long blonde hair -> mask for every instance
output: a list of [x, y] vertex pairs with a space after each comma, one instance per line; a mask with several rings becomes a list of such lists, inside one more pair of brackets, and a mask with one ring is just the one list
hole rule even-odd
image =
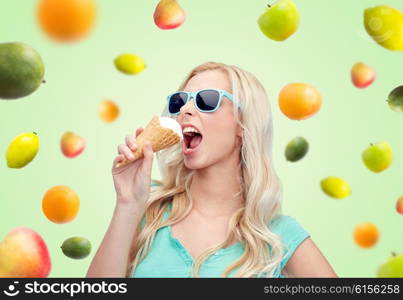
[[[244, 244], [244, 253], [234, 262], [225, 269], [221, 276], [226, 278], [229, 273], [239, 268], [234, 277], [274, 277], [283, 257], [284, 249], [279, 236], [271, 231], [269, 224], [277, 213], [281, 213], [282, 191], [281, 183], [274, 170], [272, 156], [272, 115], [266, 92], [264, 88], [254, 75], [236, 66], [213, 62], [207, 62], [196, 67], [187, 76], [180, 86], [178, 90], [182, 90], [193, 76], [208, 70], [220, 70], [226, 73], [232, 84], [232, 95], [241, 102], [242, 110], [240, 114], [234, 104], [234, 115], [243, 130], [239, 169], [242, 195], [246, 205], [233, 214], [229, 222], [229, 234], [224, 242], [205, 250], [195, 261], [193, 267], [193, 277], [199, 277], [199, 271], [202, 264], [208, 257], [221, 248], [226, 248], [234, 238]], [[146, 256], [153, 242], [155, 234], [158, 229], [178, 222], [189, 214], [193, 206], [193, 201], [189, 193], [194, 171], [186, 168], [181, 151], [181, 145], [177, 145], [157, 153], [158, 164], [161, 171], [161, 186], [151, 192], [144, 214], [145, 224], [142, 230], [139, 223], [136, 230], [137, 239], [133, 239], [128, 262], [127, 277]], [[164, 222], [163, 217], [169, 203], [173, 203], [170, 216]], [[160, 116], [169, 116], [166, 106]]]

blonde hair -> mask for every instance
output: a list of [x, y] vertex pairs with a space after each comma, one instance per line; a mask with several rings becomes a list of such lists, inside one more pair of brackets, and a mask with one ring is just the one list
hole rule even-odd
[[[241, 102], [242, 110], [240, 114], [234, 104], [234, 115], [243, 130], [242, 142], [240, 154], [240, 172], [241, 192], [246, 205], [234, 213], [230, 219], [229, 226], [229, 234], [224, 242], [205, 250], [195, 261], [192, 270], [193, 277], [199, 277], [199, 271], [202, 264], [207, 258], [219, 249], [227, 247], [234, 238], [244, 243], [244, 253], [234, 262], [225, 269], [221, 276], [226, 278], [229, 273], [239, 268], [234, 277], [274, 277], [283, 257], [283, 245], [279, 236], [271, 231], [269, 224], [276, 214], [281, 212], [282, 192], [281, 183], [274, 170], [272, 156], [272, 115], [266, 92], [264, 88], [254, 75], [236, 66], [213, 62], [207, 62], [196, 67], [187, 76], [180, 86], [178, 90], [182, 90], [193, 76], [208, 70], [219, 70], [226, 73], [232, 85], [232, 95]], [[151, 192], [144, 214], [145, 224], [141, 231], [140, 223], [136, 230], [137, 239], [133, 241], [130, 252], [127, 273], [127, 277], [146, 256], [153, 242], [155, 234], [158, 229], [178, 222], [187, 216], [193, 208], [193, 202], [189, 191], [194, 171], [186, 168], [181, 151], [181, 144], [156, 153], [162, 178], [160, 187]], [[170, 216], [164, 222], [163, 215], [171, 201], [172, 207]], [[169, 116], [166, 105], [161, 116]]]

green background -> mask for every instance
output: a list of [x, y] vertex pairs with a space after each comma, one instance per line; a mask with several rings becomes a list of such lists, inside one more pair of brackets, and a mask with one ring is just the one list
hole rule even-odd
[[[111, 166], [119, 144], [124, 142], [124, 136], [147, 124], [152, 115], [162, 112], [166, 95], [176, 89], [189, 71], [196, 65], [211, 60], [237, 65], [255, 74], [267, 90], [273, 113], [274, 127], [274, 164], [284, 186], [284, 213], [295, 217], [309, 233], [340, 277], [374, 277], [378, 266], [388, 259], [391, 251], [403, 252], [402, 232], [403, 216], [394, 211], [396, 200], [402, 193], [402, 115], [389, 109], [385, 101], [390, 91], [402, 83], [403, 54], [389, 51], [375, 44], [363, 28], [363, 12], [365, 8], [380, 4], [387, 4], [403, 10], [403, 4], [398, 0], [339, 1], [319, 0], [295, 0], [302, 16], [298, 32], [284, 42], [276, 42], [264, 37], [257, 25], [257, 19], [265, 9], [267, 1], [206, 0], [202, 1], [181, 0], [180, 4], [187, 13], [187, 19], [182, 26], [174, 30], [162, 31], [154, 25], [152, 17], [157, 1], [107, 0], [97, 1], [99, 10], [96, 27], [88, 38], [76, 44], [59, 44], [46, 37], [38, 27], [35, 13], [37, 1], [1, 0], [0, 5], [0, 42], [20, 41], [29, 44], [41, 54], [46, 66], [46, 83], [30, 96], [13, 101], [0, 101], [0, 149], [3, 158], [0, 167], [0, 239], [14, 227], [27, 226], [40, 233], [47, 243], [52, 259], [51, 277], [83, 277], [107, 229], [116, 200], [111, 173]], [[323, 97], [322, 109], [312, 118], [302, 121], [290, 120], [280, 112], [277, 102], [277, 96], [281, 88], [291, 82], [306, 82], [318, 88]], [[77, 218], [67, 224], [55, 224], [47, 220], [41, 209], [42, 196], [49, 188], [60, 184], [69, 186], [80, 195], [81, 207]], [[32, 131], [39, 133], [41, 144], [38, 156], [23, 169], [8, 169], [4, 155], [9, 143], [19, 133]], [[361, 162], [361, 153], [371, 142], [388, 141], [394, 150], [394, 159], [390, 168], [378, 175], [370, 171]], [[138, 76], [128, 76], [118, 72], [112, 62], [117, 55], [127, 51], [144, 57], [148, 68]], [[77, 235], [87, 237], [93, 244], [91, 255], [82, 260], [73, 260], [64, 256], [59, 247], [65, 239]], [[353, 242], [352, 233], [355, 225], [368, 221], [373, 222], [380, 230], [380, 240], [372, 249], [362, 249]], [[340, 200], [330, 198], [320, 190], [319, 180], [331, 175], [342, 177], [350, 183], [353, 195]], [[73, 160], [62, 156], [59, 145], [61, 135], [69, 129], [86, 138], [87, 145], [83, 153]], [[376, 69], [376, 81], [367, 89], [356, 89], [350, 81], [351, 65], [361, 60]], [[284, 150], [289, 140], [298, 135], [304, 136], [309, 142], [309, 152], [300, 162], [292, 163], [285, 161]], [[114, 123], [106, 124], [97, 117], [98, 104], [104, 99], [113, 99], [119, 106], [122, 114]], [[160, 178], [155, 160], [153, 178]]]

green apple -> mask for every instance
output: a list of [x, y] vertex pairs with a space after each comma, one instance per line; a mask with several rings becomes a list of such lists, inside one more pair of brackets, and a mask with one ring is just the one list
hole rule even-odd
[[378, 173], [388, 168], [391, 164], [393, 156], [392, 149], [388, 142], [383, 141], [371, 145], [362, 152], [362, 159], [366, 167], [370, 170], [374, 172]]
[[295, 33], [298, 28], [300, 18], [298, 8], [292, 0], [279, 0], [271, 6], [269, 4], [265, 12], [260, 16], [258, 20], [258, 24], [262, 32], [268, 37], [276, 41], [283, 41], [285, 40], [294, 33]]
[[395, 254], [397, 253], [392, 252], [392, 255], [387, 262], [380, 266], [377, 271], [377, 277], [380, 278], [403, 278], [403, 254], [397, 255]]

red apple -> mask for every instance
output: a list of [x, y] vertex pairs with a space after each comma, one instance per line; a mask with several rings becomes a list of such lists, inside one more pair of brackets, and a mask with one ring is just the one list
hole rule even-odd
[[8, 233], [4, 240], [0, 242], [0, 277], [46, 277], [49, 275], [51, 267], [51, 261], [48, 249], [44, 241], [38, 233], [27, 227], [17, 227]]
[[403, 215], [403, 196], [400, 196], [397, 201], [396, 204], [396, 209], [398, 213]]
[[176, 0], [160, 0], [155, 10], [154, 15], [154, 21], [157, 26], [161, 29], [167, 30], [168, 29], [173, 29], [178, 27], [184, 23], [186, 16], [185, 12], [177, 2]]
[[85, 142], [84, 138], [81, 137], [70, 131], [67, 131], [62, 135], [60, 143], [61, 147], [61, 150], [64, 155], [69, 158], [73, 158], [79, 155], [84, 150], [85, 146]]
[[354, 85], [358, 88], [364, 88], [370, 85], [375, 79], [376, 75], [375, 70], [371, 67], [361, 62], [357, 62], [359, 63], [354, 64], [351, 71], [351, 78]]

